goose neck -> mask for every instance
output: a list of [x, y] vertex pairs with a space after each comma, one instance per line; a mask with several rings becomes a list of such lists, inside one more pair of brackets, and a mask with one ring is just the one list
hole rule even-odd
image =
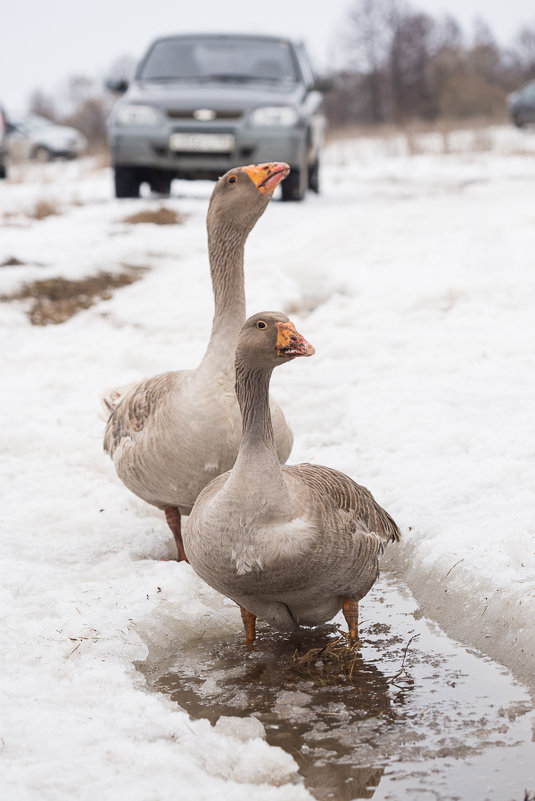
[[269, 387], [272, 370], [248, 368], [237, 362], [236, 369], [236, 392], [242, 416], [242, 437], [240, 451], [258, 453], [262, 451], [267, 454], [273, 454], [277, 460], [269, 402]]
[[232, 371], [235, 347], [238, 335], [245, 320], [244, 271], [243, 273], [245, 237], [230, 229], [219, 228], [215, 231], [208, 230], [208, 240], [210, 268], [214, 298], [214, 313], [210, 340], [205, 359], [219, 367], [227, 366]]
[[274, 520], [286, 513], [291, 503], [288, 489], [275, 446], [269, 401], [269, 387], [271, 370], [248, 369], [236, 361], [236, 392], [242, 416], [242, 436], [237, 458], [226, 486], [228, 492], [238, 496], [243, 507], [252, 519]]

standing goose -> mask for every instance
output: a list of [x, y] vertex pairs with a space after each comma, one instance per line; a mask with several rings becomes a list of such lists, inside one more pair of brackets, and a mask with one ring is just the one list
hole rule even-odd
[[285, 314], [265, 311], [248, 319], [240, 333], [236, 353], [236, 391], [243, 421], [242, 439], [234, 468], [214, 480], [201, 492], [185, 525], [184, 546], [192, 567], [208, 584], [240, 605], [247, 641], [254, 642], [256, 616], [280, 631], [290, 631], [301, 625], [316, 625], [329, 621], [342, 609], [348, 625], [350, 638], [356, 641], [358, 634], [358, 602], [370, 590], [378, 575], [378, 558], [388, 542], [400, 540], [400, 532], [394, 521], [376, 502], [370, 492], [342, 473], [330, 468], [311, 464], [281, 465], [277, 456], [268, 397], [270, 379], [273, 368], [296, 357], [313, 355], [314, 349], [296, 330]]
[[[245, 243], [248, 235], [264, 211], [276, 187], [288, 175], [289, 166], [281, 161], [232, 169], [218, 180], [212, 194], [207, 215], [208, 248], [215, 307], [210, 340], [200, 365], [194, 370], [166, 372], [122, 389], [111, 391], [103, 400], [110, 414], [104, 435], [104, 449], [112, 458], [119, 477], [130, 490], [147, 502], [163, 510], [176, 542], [179, 560], [186, 559], [181, 539], [181, 516], [189, 513], [200, 491], [215, 477], [231, 468], [237, 456], [241, 432], [241, 418], [234, 390], [234, 356], [237, 339], [245, 318], [245, 302], [243, 268]], [[277, 458], [285, 462], [292, 448], [292, 434], [278, 405], [272, 402]]]

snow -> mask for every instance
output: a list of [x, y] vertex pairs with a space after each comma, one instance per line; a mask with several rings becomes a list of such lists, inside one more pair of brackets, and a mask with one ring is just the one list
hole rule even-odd
[[[181, 226], [125, 225], [125, 216], [159, 200], [114, 201], [109, 171], [86, 159], [77, 163], [23, 167], [0, 186], [0, 264], [13, 255], [27, 264], [0, 268], [0, 294], [12, 293], [26, 281], [59, 275], [74, 278], [135, 265], [149, 268], [142, 279], [58, 326], [31, 327], [21, 303], [0, 303], [2, 354], [2, 585], [0, 776], [8, 801], [111, 798], [154, 799], [189, 799], [308, 800], [291, 755], [266, 744], [259, 721], [194, 721], [163, 696], [148, 693], [136, 665], [177, 637], [226, 636], [242, 624], [235, 606], [205, 586], [185, 564], [173, 562], [174, 544], [161, 513], [133, 497], [116, 478], [111, 462], [103, 453], [99, 398], [107, 388], [169, 369], [196, 365], [210, 332], [212, 310], [204, 224], [211, 183], [174, 184], [174, 197], [165, 203], [186, 217]], [[273, 391], [295, 430], [293, 460], [336, 466], [369, 488], [401, 526], [405, 540], [386, 557], [415, 591], [423, 612], [530, 680], [535, 657], [534, 397], [535, 285], [535, 135], [499, 128], [440, 137], [347, 139], [333, 142], [326, 153], [322, 195], [294, 205], [273, 201], [251, 235], [246, 252], [246, 287], [249, 313], [267, 309], [284, 310], [317, 351], [313, 358], [292, 363], [274, 374]], [[37, 200], [50, 199], [61, 213], [39, 221], [29, 216]]]

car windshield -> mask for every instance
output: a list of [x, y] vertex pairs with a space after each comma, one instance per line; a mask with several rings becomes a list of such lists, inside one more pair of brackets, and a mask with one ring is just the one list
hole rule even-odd
[[530, 83], [524, 87], [521, 91], [524, 99], [527, 100], [531, 100], [535, 101], [535, 83]]
[[240, 82], [259, 81], [293, 83], [297, 79], [295, 62], [289, 43], [283, 40], [273, 40], [237, 38], [216, 38], [210, 39], [196, 38], [158, 40], [151, 49], [141, 67], [138, 79], [148, 81], [197, 80], [211, 80]]
[[32, 115], [17, 122], [16, 124], [19, 128], [29, 132], [35, 132], [54, 125], [54, 123], [47, 119], [36, 115]]

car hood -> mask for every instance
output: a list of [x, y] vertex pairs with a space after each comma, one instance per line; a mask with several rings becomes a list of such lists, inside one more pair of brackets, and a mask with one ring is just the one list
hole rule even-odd
[[84, 143], [84, 136], [76, 129], [66, 126], [51, 126], [49, 127], [44, 127], [38, 131], [32, 132], [30, 136], [31, 140], [54, 148], [66, 147], [75, 143]]
[[202, 108], [208, 108], [217, 112], [225, 110], [242, 111], [261, 106], [282, 105], [299, 105], [302, 101], [305, 91], [302, 84], [283, 85], [278, 83], [275, 87], [269, 84], [255, 81], [250, 83], [222, 82], [168, 82], [164, 83], [152, 82], [137, 82], [131, 85], [128, 91], [119, 102], [145, 104], [176, 111], [189, 111]]

